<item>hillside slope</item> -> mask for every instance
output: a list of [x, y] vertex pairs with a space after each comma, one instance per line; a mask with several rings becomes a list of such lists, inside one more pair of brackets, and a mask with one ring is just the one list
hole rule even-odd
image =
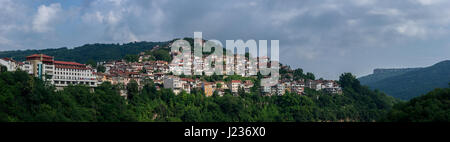
[[372, 74], [358, 78], [358, 79], [361, 83], [362, 84], [370, 84], [381, 80], [395, 76], [401, 75], [408, 72], [413, 71], [415, 71], [420, 69], [422, 68], [399, 68], [397, 69], [374, 69], [373, 74]]
[[408, 102], [400, 103], [396, 104], [392, 110], [390, 110], [388, 114], [380, 121], [395, 122], [450, 122], [450, 88], [444, 88], [442, 89], [436, 89], [430, 92], [425, 95], [412, 99]]
[[[391, 73], [389, 77], [384, 77], [387, 75], [374, 75], [377, 76], [381, 76], [380, 78], [368, 80], [369, 77], [362, 77], [359, 79], [363, 85], [366, 85], [373, 89], [377, 89], [397, 98], [407, 100], [419, 96], [436, 88], [443, 88], [447, 87], [450, 80], [450, 60], [446, 60], [426, 68], [420, 68], [412, 69], [398, 73]], [[370, 76], [373, 78], [375, 76]]]
[[131, 55], [137, 54], [144, 51], [149, 50], [158, 45], [161, 46], [166, 46], [169, 42], [147, 42], [143, 41], [141, 42], [132, 42], [125, 44], [88, 44], [78, 47], [72, 49], [64, 48], [51, 49], [33, 50], [4, 51], [0, 53], [0, 58], [6, 57], [15, 59], [16, 60], [21, 61], [25, 60], [25, 57], [34, 54], [44, 54], [54, 56], [56, 60], [69, 61], [73, 61], [82, 63], [86, 63], [89, 60], [100, 61], [115, 60], [124, 58], [128, 54], [133, 54]]

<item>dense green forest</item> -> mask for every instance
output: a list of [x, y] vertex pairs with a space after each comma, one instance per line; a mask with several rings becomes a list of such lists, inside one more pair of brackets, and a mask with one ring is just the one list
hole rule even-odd
[[[436, 89], [430, 92], [423, 96], [412, 99], [408, 102], [403, 102], [396, 104], [392, 110], [388, 113], [386, 117], [382, 119], [382, 121], [395, 122], [450, 122], [450, 88], [443, 88], [445, 89]], [[448, 86], [450, 87], [450, 82]]]
[[[125, 86], [120, 86], [103, 83], [93, 91], [84, 86], [70, 86], [61, 91], [55, 91], [55, 88], [47, 83], [32, 77], [23, 72], [4, 72], [0, 74], [0, 121], [15, 122], [55, 121], [60, 122], [72, 121], [81, 122], [145, 121], [196, 122], [288, 122], [292, 121], [301, 122], [342, 121], [374, 121], [383, 117], [393, 106], [396, 100], [379, 92], [374, 92], [363, 86], [359, 82], [354, 76], [348, 73], [342, 75], [339, 82], [344, 88], [344, 93], [340, 95], [333, 95], [306, 89], [306, 95], [287, 94], [282, 96], [261, 96], [257, 94], [247, 94], [240, 90], [238, 96], [227, 94], [221, 97], [216, 95], [207, 98], [201, 91], [195, 90], [190, 94], [184, 93], [177, 95], [173, 94], [171, 90], [165, 89], [157, 90], [154, 84], [149, 80], [144, 83], [144, 87], [140, 89], [135, 81]], [[126, 99], [119, 95], [119, 89], [125, 87], [129, 94]], [[257, 89], [258, 85], [251, 89]]]
[[389, 95], [399, 99], [408, 100], [434, 90], [436, 88], [443, 88], [447, 87], [447, 83], [450, 82], [450, 61], [446, 60], [448, 61], [443, 61], [429, 67], [422, 68], [408, 69], [394, 72], [379, 73], [375, 73], [371, 75], [359, 78], [362, 84], [368, 86], [372, 89], [377, 89]]
[[6, 57], [11, 58], [20, 61], [24, 61], [26, 56], [34, 54], [44, 54], [55, 57], [55, 60], [68, 61], [73, 61], [81, 63], [87, 63], [90, 59], [96, 62], [101, 61], [117, 60], [125, 58], [126, 55], [135, 55], [141, 52], [147, 51], [158, 45], [161, 47], [167, 46], [168, 42], [144, 42], [132, 42], [124, 44], [98, 44], [100, 43], [92, 44], [88, 44], [78, 47], [71, 49], [65, 47], [63, 48], [52, 49], [32, 50], [5, 51], [0, 52], [0, 58]]

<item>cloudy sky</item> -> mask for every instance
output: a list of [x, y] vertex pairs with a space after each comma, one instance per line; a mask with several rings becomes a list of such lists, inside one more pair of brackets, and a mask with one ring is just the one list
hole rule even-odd
[[70, 1], [62, 0], [58, 1], [42, 0], [31, 1], [27, 0], [0, 0], [0, 51], [26, 49], [37, 49], [67, 47], [71, 48], [88, 43], [123, 43], [133, 41], [166, 41], [174, 38], [192, 36], [194, 31], [201, 31], [205, 39], [232, 40], [240, 39], [247, 40], [251, 39], [260, 40], [280, 40], [280, 61], [294, 68], [300, 67], [309, 72], [314, 72], [316, 76], [328, 79], [337, 79], [339, 74], [345, 72], [351, 72], [359, 76], [371, 73], [374, 68], [407, 67], [428, 66], [440, 61], [450, 59], [450, 1], [446, 0], [296, 0], [289, 1], [261, 0], [246, 1], [240, 0], [215, 1], [211, 0], [163, 0], [159, 1], [137, 0], [90, 0]]

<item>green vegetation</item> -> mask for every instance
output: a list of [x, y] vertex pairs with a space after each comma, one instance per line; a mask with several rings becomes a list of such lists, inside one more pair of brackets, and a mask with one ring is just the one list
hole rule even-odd
[[123, 59], [127, 54], [131, 55], [135, 55], [141, 52], [147, 51], [158, 45], [158, 46], [163, 47], [167, 46], [168, 42], [132, 42], [124, 44], [98, 44], [100, 43], [92, 44], [88, 44], [78, 47], [71, 49], [65, 47], [63, 48], [52, 49], [32, 50], [5, 51], [0, 52], [0, 57], [7, 57], [12, 58], [19, 61], [24, 61], [26, 56], [34, 54], [45, 54], [50, 56], [54, 56], [56, 60], [67, 61], [72, 61], [82, 63], [86, 63], [90, 60], [97, 62], [102, 61], [106, 61]]
[[[280, 73], [282, 76], [282, 78], [289, 78], [293, 77], [294, 80], [304, 79], [309, 80], [315, 80], [315, 75], [313, 73], [309, 72], [306, 73], [306, 75], [303, 71], [303, 69], [299, 68], [298, 68], [294, 70], [290, 70], [292, 69], [288, 66], [287, 68], [282, 68], [280, 69]], [[293, 74], [292, 75], [292, 76], [289, 76], [289, 73]], [[282, 66], [282, 65], [283, 64], [279, 65]]]
[[136, 55], [127, 54], [124, 58], [125, 61], [128, 62], [138, 62], [139, 61], [139, 57], [140, 56]]
[[55, 91], [55, 88], [38, 79], [29, 77], [25, 72], [21, 72], [5, 72], [0, 74], [0, 121], [5, 122], [20, 122], [24, 121], [29, 122], [64, 122], [68, 121], [87, 122], [93, 122], [100, 121], [104, 122], [119, 121], [134, 121], [125, 100], [119, 94], [116, 87], [106, 83], [97, 88], [95, 93], [91, 93], [87, 87], [81, 86], [72, 86], [68, 87], [63, 91]]
[[407, 100], [421, 95], [431, 91], [436, 88], [445, 88], [450, 80], [450, 61], [443, 61], [432, 66], [424, 68], [407, 69], [399, 70], [389, 70], [364, 77], [360, 78], [362, 84], [368, 86], [373, 89], [377, 89], [386, 93], [387, 94], [397, 98]]
[[[288, 94], [281, 96], [261, 96], [257, 94], [239, 92], [240, 96], [233, 96], [227, 92], [222, 98], [216, 94], [211, 97], [207, 97], [198, 90], [193, 90], [191, 94], [183, 92], [176, 96], [170, 89], [162, 89], [158, 91], [152, 81], [148, 80], [141, 82], [145, 85], [140, 89], [134, 80], [125, 87], [129, 94], [127, 99], [119, 95], [120, 86], [104, 83], [92, 91], [86, 86], [70, 86], [61, 91], [55, 91], [55, 88], [36, 78], [32, 78], [24, 72], [5, 72], [0, 74], [0, 121], [46, 121], [77, 121], [100, 122], [123, 121], [165, 121], [204, 122], [274, 122], [297, 121], [372, 121], [380, 119], [392, 106], [395, 100], [381, 93], [371, 91], [366, 87], [362, 87], [356, 83], [356, 79], [350, 74], [342, 75], [340, 81], [347, 86], [342, 95], [333, 95], [306, 89], [306, 95]], [[345, 82], [350, 82], [348, 86]]]
[[90, 65], [92, 67], [97, 67], [97, 64], [94, 60], [90, 59], [86, 62], [86, 65]]
[[97, 69], [97, 72], [102, 72], [103, 74], [106, 70], [106, 67], [102, 65], [98, 65], [96, 69]]
[[436, 89], [430, 92], [423, 96], [412, 99], [408, 102], [404, 102], [396, 104], [393, 109], [389, 112], [385, 118], [381, 119], [382, 121], [395, 122], [450, 122], [450, 88], [443, 89]]
[[147, 51], [146, 53], [147, 55], [151, 55], [151, 56], [150, 60], [157, 61], [155, 60], [160, 60], [170, 62], [172, 59], [171, 54], [170, 56], [169, 49], [167, 48], [159, 48], [151, 51]]
[[0, 65], [0, 72], [6, 72], [7, 71], [7, 67], [2, 65]]

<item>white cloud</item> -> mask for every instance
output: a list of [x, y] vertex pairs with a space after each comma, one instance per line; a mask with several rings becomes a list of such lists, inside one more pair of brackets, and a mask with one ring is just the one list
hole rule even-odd
[[350, 19], [346, 21], [347, 23], [347, 25], [352, 26], [356, 25], [361, 21], [358, 19]]
[[86, 22], [89, 23], [98, 23], [103, 24], [116, 25], [119, 21], [120, 23], [121, 17], [122, 17], [120, 13], [117, 13], [113, 11], [111, 11], [104, 13], [97, 11], [96, 11], [92, 13], [86, 13], [83, 17], [82, 19]]
[[351, 1], [357, 5], [362, 6], [374, 4], [376, 2], [373, 0], [353, 0]]
[[396, 16], [403, 15], [403, 13], [396, 9], [390, 8], [387, 9], [373, 9], [368, 12], [369, 14], [376, 15], [392, 16]]
[[3, 37], [0, 36], [0, 45], [12, 44], [11, 43], [12, 41]]
[[48, 6], [44, 5], [39, 6], [38, 11], [33, 20], [32, 25], [32, 29], [37, 32], [46, 32], [52, 29], [50, 26], [53, 19], [54, 20], [57, 16], [58, 14], [61, 10], [61, 5], [58, 3], [53, 3]]
[[[433, 42], [432, 46], [440, 46], [429, 39], [446, 39], [450, 34], [450, 10], [448, 10], [448, 1], [442, 0], [408, 0], [404, 1], [348, 0], [338, 1], [332, 0], [310, 1], [245, 1], [193, 1], [99, 0], [85, 1], [78, 3], [63, 1], [56, 4], [49, 4], [43, 1], [33, 2], [22, 0], [0, 0], [0, 50], [15, 49], [16, 44], [17, 49], [34, 48], [53, 48], [65, 46], [70, 47], [78, 46], [87, 43], [121, 43], [141, 40], [152, 41], [165, 40], [192, 35], [192, 31], [203, 31], [206, 38], [227, 39], [246, 38], [263, 39], [280, 39], [280, 50], [284, 50], [282, 58], [307, 70], [329, 61], [343, 62], [353, 61], [355, 66], [367, 66], [363, 62], [372, 60], [359, 57], [350, 60], [349, 55], [362, 55], [361, 51], [367, 51], [390, 50], [411, 45], [420, 46], [416, 45], [419, 40], [424, 43]], [[336, 70], [336, 68], [326, 66], [311, 70], [321, 76], [332, 76], [337, 74], [323, 73], [323, 70]], [[353, 66], [338, 64], [350, 70]], [[54, 33], [48, 31], [59, 31]], [[444, 43], [448, 41], [439, 41]]]
[[126, 0], [107, 0], [105, 1], [111, 2], [118, 6], [123, 4], [124, 3], [128, 1]]
[[443, 1], [444, 0], [417, 0], [417, 2], [423, 5], [432, 5], [437, 4]]
[[273, 20], [272, 24], [276, 25], [280, 25], [284, 23], [288, 22], [295, 18], [308, 12], [308, 9], [306, 8], [302, 8], [304, 9], [293, 9], [285, 11], [281, 11], [275, 12], [271, 15], [272, 22]]
[[413, 36], [420, 37], [424, 37], [427, 32], [426, 29], [417, 23], [413, 21], [407, 21], [407, 22], [399, 24], [395, 26], [395, 30], [400, 34], [407, 36], [408, 36], [415, 37]]

